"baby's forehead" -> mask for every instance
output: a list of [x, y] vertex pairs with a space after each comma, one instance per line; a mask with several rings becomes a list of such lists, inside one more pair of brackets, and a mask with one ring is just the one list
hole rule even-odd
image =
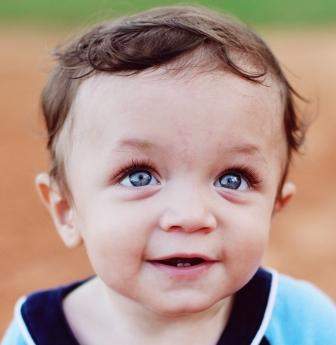
[[[155, 70], [148, 70], [132, 76], [123, 76], [100, 73], [84, 81], [79, 88], [73, 104], [72, 111], [78, 125], [82, 130], [86, 129], [90, 131], [92, 127], [92, 122], [101, 122], [102, 130], [104, 127], [103, 122], [114, 116], [117, 121], [118, 117], [136, 116], [135, 111], [145, 122], [151, 112], [156, 112], [157, 119], [167, 113], [173, 116], [168, 110], [175, 111], [174, 106], [181, 108], [178, 115], [180, 119], [186, 118], [190, 115], [182, 112], [192, 110], [195, 115], [193, 119], [207, 120], [201, 123], [205, 128], [215, 117], [223, 122], [228, 112], [235, 112], [244, 111], [252, 119], [265, 115], [264, 125], [270, 124], [275, 130], [282, 129], [284, 106], [282, 98], [282, 87], [269, 73], [264, 79], [262, 83], [251, 82], [225, 71], [214, 71], [205, 73], [192, 71], [188, 74], [180, 75], [174, 75], [161, 68]], [[100, 117], [94, 116], [98, 112]], [[212, 114], [216, 111], [221, 114]]]
[[72, 116], [74, 117], [73, 132], [74, 139], [88, 146], [113, 146], [118, 139], [130, 137], [150, 139], [167, 147], [174, 147], [175, 143], [181, 151], [204, 150], [207, 146], [221, 150], [228, 145], [236, 146], [242, 142], [255, 141], [254, 145], [273, 147], [280, 144], [284, 146], [285, 139], [283, 127], [283, 107], [280, 88], [271, 76], [267, 77], [262, 85], [245, 80], [227, 72], [214, 72], [202, 73], [185, 76], [171, 75], [162, 70], [158, 69], [131, 76], [122, 76], [99, 74], [84, 81], [80, 87], [74, 103]]

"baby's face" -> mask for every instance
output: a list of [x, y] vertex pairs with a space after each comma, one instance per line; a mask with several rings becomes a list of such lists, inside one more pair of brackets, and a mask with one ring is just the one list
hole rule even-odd
[[[69, 185], [74, 199], [74, 223], [83, 238], [90, 259], [95, 271], [111, 292], [120, 294], [158, 313], [169, 315], [204, 310], [240, 289], [252, 276], [260, 265], [268, 238], [272, 213], [278, 185], [286, 159], [286, 145], [282, 122], [282, 106], [277, 85], [269, 80], [270, 88], [246, 81], [227, 73], [202, 74], [191, 78], [162, 75], [157, 71], [144, 73], [130, 77], [98, 75], [84, 81], [80, 88], [73, 107], [74, 123], [72, 133], [73, 145], [66, 164]], [[159, 261], [167, 258], [188, 257], [200, 257], [206, 261], [197, 266], [189, 266], [198, 261]], [[139, 165], [132, 168], [132, 161]]]

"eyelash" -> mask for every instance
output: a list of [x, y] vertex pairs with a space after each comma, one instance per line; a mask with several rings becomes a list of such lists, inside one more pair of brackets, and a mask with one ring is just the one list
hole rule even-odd
[[261, 183], [262, 182], [255, 170], [248, 166], [244, 165], [237, 165], [223, 171], [218, 177], [219, 178], [224, 175], [229, 174], [236, 174], [246, 179], [247, 184], [250, 189], [256, 189]]
[[153, 163], [148, 159], [142, 160], [133, 159], [132, 158], [131, 163], [127, 164], [119, 169], [116, 173], [115, 176], [114, 180], [115, 178], [119, 183], [121, 179], [125, 177], [133, 171], [136, 170], [142, 170], [140, 169], [153, 171], [155, 172], [156, 170]]
[[[237, 165], [223, 171], [218, 177], [219, 178], [224, 175], [229, 174], [236, 174], [246, 179], [249, 188], [254, 189], [258, 187], [262, 182], [255, 171], [251, 167], [243, 165]], [[149, 159], [142, 160], [132, 159], [130, 163], [122, 167], [115, 173], [115, 177], [113, 179], [119, 182], [129, 174], [135, 170], [144, 170], [156, 172], [154, 165]]]

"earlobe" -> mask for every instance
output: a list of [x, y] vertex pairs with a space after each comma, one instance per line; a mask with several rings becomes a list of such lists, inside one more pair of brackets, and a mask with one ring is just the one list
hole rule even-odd
[[281, 192], [276, 201], [274, 205], [273, 213], [276, 213], [282, 210], [290, 201], [295, 194], [296, 192], [296, 187], [294, 183], [289, 181], [288, 181], [286, 182], [285, 182], [282, 188]]
[[67, 247], [73, 248], [81, 244], [82, 240], [80, 233], [75, 225], [74, 218], [74, 213], [73, 206], [68, 201], [61, 191], [57, 183], [51, 179], [48, 173], [41, 173], [36, 176], [35, 183], [42, 202], [45, 206], [50, 214], [58, 233]]

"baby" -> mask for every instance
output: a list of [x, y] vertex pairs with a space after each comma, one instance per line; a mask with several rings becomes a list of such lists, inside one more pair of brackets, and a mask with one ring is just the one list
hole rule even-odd
[[287, 204], [295, 192], [295, 187], [286, 177], [293, 152], [298, 151], [305, 133], [292, 103], [295, 92], [286, 79], [276, 59], [262, 39], [242, 24], [226, 16], [199, 7], [164, 7], [99, 25], [56, 52], [57, 64], [43, 92], [42, 107], [48, 133], [52, 167], [49, 174], [43, 172], [35, 178], [38, 189], [64, 243], [71, 248], [84, 244], [96, 276], [51, 290], [37, 292], [20, 299], [16, 306], [15, 317], [4, 338], [3, 344], [71, 345], [155, 345], [336, 344], [336, 311], [332, 301], [311, 284], [290, 278], [260, 266], [267, 243], [273, 216]]

